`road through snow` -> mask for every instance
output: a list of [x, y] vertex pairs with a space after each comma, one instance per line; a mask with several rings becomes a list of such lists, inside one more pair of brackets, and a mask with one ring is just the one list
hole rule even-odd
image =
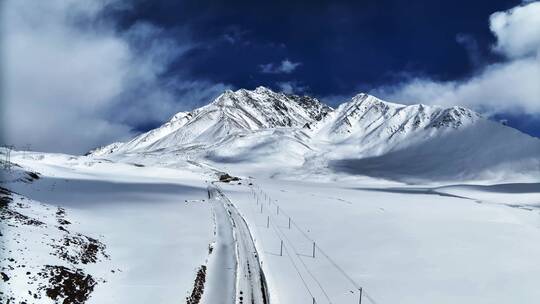
[[209, 262], [207, 288], [203, 296], [203, 303], [234, 303], [241, 304], [245, 303], [264, 304], [269, 303], [268, 295], [263, 271], [260, 267], [259, 258], [249, 229], [245, 221], [231, 202], [216, 185], [212, 184], [208, 188], [209, 197], [215, 214], [216, 228], [216, 241], [213, 253]]

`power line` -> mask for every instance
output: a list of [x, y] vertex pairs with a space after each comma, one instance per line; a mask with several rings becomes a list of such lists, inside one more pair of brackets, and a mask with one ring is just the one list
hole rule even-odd
[[[308, 285], [309, 285], [306, 281], [300, 270], [294, 260], [286, 246], [281, 247], [284, 248], [286, 253], [287, 257], [293, 266], [295, 270], [303, 284], [307, 292], [308, 292], [311, 297], [313, 301], [313, 303], [316, 303], [315, 297], [312, 292]], [[272, 228], [278, 237], [278, 238], [282, 239], [276, 229], [277, 225], [272, 220]], [[265, 203], [261, 202], [261, 211], [263, 209], [262, 208], [267, 209], [267, 210], [269, 214], [271, 214], [270, 210], [268, 210], [269, 209], [263, 207]], [[270, 219], [271, 215], [268, 215], [267, 219]], [[270, 221], [267, 221], [268, 225], [270, 224]], [[293, 247], [293, 249], [294, 250], [296, 255], [296, 252]]]
[[281, 229], [280, 227], [274, 224], [273, 226], [275, 231], [276, 231], [276, 234], [279, 234], [277, 230], [279, 230], [283, 236], [283, 238], [287, 240], [287, 241], [290, 245], [291, 248], [294, 252], [308, 273], [313, 279], [317, 284], [327, 299], [329, 303], [332, 303], [327, 293], [320, 282], [313, 274], [309, 269], [300, 256], [300, 255], [294, 246], [293, 243], [286, 235]]
[[[314, 245], [332, 265], [357, 289], [363, 291], [363, 294], [368, 300], [374, 304], [376, 304], [375, 300], [370, 296], [368, 294], [354, 279], [346, 273], [344, 269], [339, 266], [336, 261], [334, 261], [318, 244], [317, 246], [315, 242], [296, 222], [291, 219], [292, 217], [287, 213], [276, 203], [277, 201], [272, 200], [269, 195], [259, 189], [262, 195], [264, 193], [265, 197], [268, 197], [269, 202], [275, 204], [279, 209], [281, 214], [289, 218], [289, 222], [293, 224], [298, 231], [308, 240], [314, 243]], [[330, 302], [330, 300], [327, 295], [324, 291], [318, 280], [316, 280], [311, 272], [307, 268], [307, 267], [300, 257], [299, 258], [302, 263], [308, 272], [314, 279], [319, 285], [327, 297]], [[292, 243], [286, 236], [284, 232], [278, 227], [288, 241]], [[294, 247], [295, 246], [290, 245], [297, 255], [298, 255]], [[269, 211], [270, 215], [272, 213]]]

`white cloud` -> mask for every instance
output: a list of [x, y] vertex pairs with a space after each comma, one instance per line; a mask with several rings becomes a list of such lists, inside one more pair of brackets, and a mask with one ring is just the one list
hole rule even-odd
[[540, 2], [533, 2], [525, 5], [516, 7], [508, 11], [494, 13], [490, 17], [490, 28], [497, 38], [497, 44], [494, 49], [510, 57], [518, 57], [530, 55], [537, 55], [540, 48]]
[[[38, 150], [80, 153], [96, 146], [134, 136], [132, 130], [135, 126], [165, 120], [183, 107], [182, 101], [193, 103], [195, 98], [225, 87], [224, 85], [178, 79], [162, 82], [159, 77], [172, 61], [194, 46], [187, 40], [181, 44], [169, 39], [163, 30], [147, 23], [138, 23], [126, 31], [119, 31], [114, 24], [99, 17], [107, 7], [129, 9], [125, 2], [113, 0], [51, 0], [45, 1], [9, 0], [3, 3], [2, 16], [3, 91], [5, 142], [20, 146], [29, 143]], [[186, 86], [196, 87], [194, 95], [181, 89]]]
[[449, 105], [464, 105], [489, 114], [500, 112], [540, 114], [540, 1], [519, 6], [504, 12], [495, 12], [490, 19], [490, 28], [498, 39], [494, 49], [509, 58], [504, 62], [490, 65], [480, 70], [473, 76], [463, 81], [454, 81], [442, 82], [424, 78], [410, 78], [406, 81], [398, 85], [382, 87], [370, 92], [385, 99], [397, 102], [408, 103], [419, 103]]
[[299, 62], [293, 62], [288, 59], [284, 59], [280, 64], [269, 63], [267, 64], [263, 64], [259, 66], [261, 70], [262, 73], [273, 74], [277, 74], [281, 73], [288, 74], [293, 72], [297, 67], [301, 65], [301, 63]]
[[406, 103], [419, 103], [445, 105], [464, 105], [487, 113], [496, 112], [515, 112], [540, 113], [540, 62], [536, 59], [529, 58], [491, 66], [478, 75], [466, 81], [460, 82], [438, 82], [427, 79], [417, 78], [393, 87], [384, 87], [376, 90], [372, 93], [392, 101]]
[[307, 87], [302, 85], [297, 81], [288, 81], [284, 82], [280, 82], [276, 83], [277, 85], [283, 93], [290, 94], [299, 94], [303, 93], [308, 89]]

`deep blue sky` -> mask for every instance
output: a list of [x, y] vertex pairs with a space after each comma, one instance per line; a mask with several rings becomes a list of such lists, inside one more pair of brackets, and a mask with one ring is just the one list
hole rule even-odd
[[[496, 41], [489, 29], [489, 17], [493, 12], [507, 10], [518, 5], [520, 1], [501, 0], [479, 1], [235, 1], [135, 1], [133, 9], [118, 11], [113, 15], [121, 27], [128, 28], [136, 22], [146, 21], [165, 29], [169, 35], [185, 42], [186, 36], [195, 47], [173, 62], [163, 74], [164, 79], [180, 73], [194, 79], [228, 84], [236, 88], [253, 88], [262, 84], [279, 90], [279, 83], [291, 82], [305, 94], [316, 96], [331, 104], [337, 102], [330, 96], [349, 96], [361, 91], [369, 91], [376, 87], [398, 83], [410, 75], [425, 77], [441, 81], [465, 79], [483, 66], [504, 60], [489, 49]], [[496, 118], [507, 118], [511, 125], [536, 136], [540, 136], [540, 121], [534, 117], [501, 114]], [[300, 64], [290, 73], [264, 73], [260, 65], [272, 63], [276, 66], [285, 59]], [[140, 126], [145, 129], [152, 126]]]

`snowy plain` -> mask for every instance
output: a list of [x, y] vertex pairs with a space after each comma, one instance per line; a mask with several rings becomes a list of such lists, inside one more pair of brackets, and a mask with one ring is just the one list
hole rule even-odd
[[[478, 197], [482, 198], [483, 192], [461, 192], [472, 195], [470, 199], [411, 191], [405, 185], [400, 192], [394, 186], [346, 184], [258, 180], [254, 183], [271, 199], [271, 204], [259, 193], [259, 205], [248, 189], [232, 185], [225, 187], [227, 195], [235, 202], [250, 224], [266, 255], [263, 261], [271, 271], [272, 282], [282, 303], [307, 303], [313, 293], [319, 303], [358, 303], [357, 286], [361, 286], [374, 303], [496, 303], [500, 301], [510, 303], [537, 303], [540, 299], [540, 293], [537, 288], [540, 265], [535, 261], [540, 251], [540, 209], [484, 203]], [[286, 247], [294, 257], [278, 256], [281, 240], [286, 240]], [[313, 259], [311, 241], [318, 245]], [[292, 229], [287, 228], [289, 216], [293, 221]], [[308, 283], [303, 286], [298, 271]], [[265, 226], [269, 216], [271, 224], [269, 229]], [[332, 258], [327, 260], [319, 249]], [[536, 197], [540, 191], [536, 186]], [[260, 204], [264, 205], [262, 214]]]
[[[271, 176], [275, 166], [251, 168], [237, 165], [242, 181], [219, 185], [244, 218], [254, 239], [268, 285], [270, 303], [310, 303], [314, 297], [317, 303], [358, 303], [359, 287], [363, 287], [363, 302], [385, 303], [537, 303], [540, 299], [537, 258], [540, 254], [540, 190], [537, 184], [487, 186], [461, 185], [438, 187], [406, 184], [365, 178], [355, 180], [281, 180]], [[183, 163], [182, 169], [146, 165], [114, 162], [85, 157], [19, 152], [14, 154], [13, 161], [42, 175], [32, 183], [15, 183], [6, 185], [13, 191], [38, 201], [65, 208], [74, 229], [100, 239], [105, 245], [110, 259], [87, 267], [87, 271], [107, 281], [96, 286], [87, 303], [171, 303], [181, 301], [191, 293], [197, 269], [208, 260], [208, 245], [215, 241], [213, 234], [212, 209], [208, 202], [207, 181], [214, 180], [216, 176], [207, 169]], [[317, 246], [313, 257], [313, 240]]]

